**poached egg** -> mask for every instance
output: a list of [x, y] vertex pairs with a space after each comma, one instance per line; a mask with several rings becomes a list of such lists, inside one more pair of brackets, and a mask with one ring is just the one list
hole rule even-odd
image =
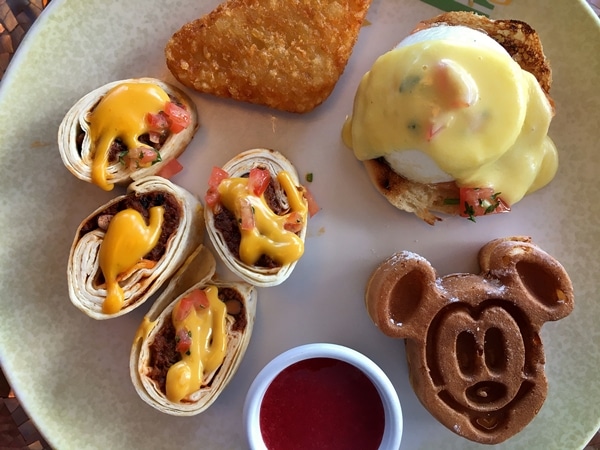
[[415, 32], [403, 40], [392, 50], [379, 57], [362, 79], [356, 93], [352, 115], [347, 118], [342, 131], [343, 140], [359, 160], [384, 158], [394, 171], [408, 179], [422, 183], [456, 182], [459, 187], [480, 188], [493, 188], [509, 206], [517, 202], [524, 196], [544, 186], [552, 180], [558, 168], [557, 148], [547, 134], [554, 111], [548, 98], [533, 75], [520, 67], [500, 44], [486, 34], [467, 27], [440, 25]]

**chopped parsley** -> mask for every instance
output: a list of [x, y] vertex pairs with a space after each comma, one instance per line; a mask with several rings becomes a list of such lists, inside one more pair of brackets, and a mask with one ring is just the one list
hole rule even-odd
[[420, 83], [421, 79], [421, 77], [417, 75], [410, 75], [405, 78], [402, 81], [399, 87], [399, 92], [412, 92], [413, 89]]
[[152, 165], [156, 164], [160, 162], [162, 162], [162, 157], [159, 151], [157, 150], [155, 150], [156, 155], [156, 159], [151, 163]]
[[[470, 221], [476, 222], [475, 217], [477, 215], [483, 215], [492, 214], [498, 212], [498, 208], [502, 206], [500, 198], [501, 192], [496, 192], [486, 198], [478, 198], [476, 203], [477, 209], [476, 211], [475, 206], [466, 201], [464, 203], [465, 210], [463, 211], [463, 215], [467, 217]], [[473, 190], [479, 190], [478, 188]]]
[[471, 222], [476, 222], [475, 218], [475, 211], [473, 206], [472, 205], [465, 201], [464, 204], [465, 208], [464, 215], [468, 217], [468, 220], [473, 221]]
[[124, 151], [119, 152], [118, 156], [118, 160], [120, 164], [125, 165], [126, 165], [125, 158], [128, 153], [128, 150], [124, 150]]

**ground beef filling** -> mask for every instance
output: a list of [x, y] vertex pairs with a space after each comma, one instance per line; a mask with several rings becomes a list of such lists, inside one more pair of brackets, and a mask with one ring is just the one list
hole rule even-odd
[[[234, 213], [223, 207], [218, 210], [214, 215], [214, 221], [215, 227], [221, 234], [227, 245], [228, 249], [236, 259], [240, 260], [239, 250], [241, 239], [241, 234], [238, 222], [235, 217]], [[276, 215], [283, 215], [288, 211], [285, 205], [279, 200], [276, 189], [275, 182], [272, 178], [269, 184], [263, 195], [268, 206]], [[268, 268], [276, 268], [281, 266], [268, 255], [262, 255], [255, 265], [259, 267]]]
[[181, 355], [175, 349], [175, 329], [171, 320], [167, 320], [159, 332], [155, 337], [150, 347], [150, 357], [148, 377], [157, 383], [162, 393], [166, 393], [166, 378], [168, 370], [172, 365], [181, 360]]
[[[175, 349], [175, 328], [170, 320], [166, 320], [162, 327], [155, 336], [153, 341], [150, 345], [150, 356], [148, 377], [157, 383], [162, 393], [166, 393], [166, 379], [169, 368], [174, 364], [181, 360], [181, 355]], [[238, 332], [243, 332], [247, 325], [247, 321], [243, 299], [242, 295], [235, 288], [219, 288], [218, 297], [226, 304], [228, 315], [233, 317], [234, 321], [231, 327], [231, 331]]]
[[157, 244], [144, 258], [153, 261], [159, 261], [161, 257], [165, 254], [167, 243], [171, 236], [177, 231], [183, 212], [183, 210], [179, 202], [173, 194], [157, 191], [153, 191], [145, 194], [130, 193], [119, 201], [113, 204], [88, 220], [81, 228], [79, 235], [80, 238], [87, 233], [97, 229], [107, 230], [109, 224], [112, 217], [120, 211], [130, 208], [137, 210], [148, 222], [150, 208], [156, 206], [164, 206], [164, 218], [160, 237]]
[[[128, 148], [122, 140], [117, 137], [110, 145], [108, 153], [108, 162], [112, 164], [118, 161], [122, 160], [122, 155], [127, 154]], [[148, 133], [143, 134], [138, 137], [138, 140], [143, 144], [152, 148], [157, 151], [161, 149], [168, 137], [168, 133], [164, 132], [157, 135], [158, 137], [158, 142], [152, 142]], [[83, 129], [79, 128], [76, 143], [80, 155], [81, 155], [85, 133]], [[124, 160], [122, 164], [125, 164]]]

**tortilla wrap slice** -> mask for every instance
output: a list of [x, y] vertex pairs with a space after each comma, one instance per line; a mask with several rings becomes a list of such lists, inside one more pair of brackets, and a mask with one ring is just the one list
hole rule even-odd
[[[291, 275], [299, 259], [272, 267], [246, 263], [232, 251], [228, 244], [226, 236], [218, 229], [213, 208], [205, 207], [205, 219], [208, 235], [219, 256], [230, 270], [245, 281], [259, 287], [266, 287], [279, 285]], [[277, 181], [277, 175], [283, 171], [288, 173], [293, 183], [300, 192], [303, 188], [300, 182], [296, 168], [285, 156], [278, 152], [270, 149], [257, 148], [245, 151], [236, 156], [225, 164], [222, 169], [227, 172], [230, 178], [247, 176], [253, 168], [260, 167], [268, 170], [273, 181], [274, 196], [284, 212], [290, 211], [290, 203], [284, 189]], [[307, 214], [300, 230], [295, 233], [301, 241], [303, 246], [306, 237], [308, 220]]]
[[[136, 334], [130, 354], [130, 375], [135, 389], [142, 400], [159, 411], [176, 416], [189, 416], [198, 414], [206, 410], [217, 398], [230, 381], [241, 363], [251, 336], [256, 310], [256, 292], [253, 286], [247, 283], [217, 280], [214, 276], [216, 263], [211, 251], [201, 245], [172, 279], [145, 317]], [[161, 337], [165, 327], [172, 321], [172, 313], [177, 302], [197, 289], [205, 289], [214, 285], [221, 291], [235, 292], [235, 301], [240, 303], [233, 314], [227, 313], [225, 320], [227, 333], [226, 349], [223, 361], [216, 369], [204, 373], [200, 388], [178, 401], [169, 400], [166, 393], [164, 368], [157, 368], [152, 365], [157, 361], [155, 340], [167, 338]], [[177, 343], [174, 338], [170, 343], [174, 349]]]
[[170, 162], [178, 157], [187, 147], [199, 127], [197, 108], [193, 101], [185, 92], [178, 88], [155, 78], [144, 77], [116, 81], [103, 85], [90, 92], [77, 101], [68, 111], [60, 124], [58, 132], [58, 140], [59, 152], [66, 168], [76, 177], [92, 184], [92, 168], [96, 152], [96, 143], [92, 138], [90, 122], [90, 116], [99, 103], [112, 89], [125, 84], [152, 84], [158, 86], [171, 98], [173, 102], [184, 108], [189, 114], [189, 125], [184, 129], [176, 133], [166, 131], [166, 140], [160, 144], [159, 148], [160, 157], [157, 161], [140, 166], [135, 164], [125, 164], [122, 157], [112, 158], [108, 163], [106, 176], [108, 185], [105, 189], [110, 190], [112, 185], [127, 185], [134, 180], [157, 174]]
[[[203, 207], [199, 200], [186, 190], [159, 176], [151, 176], [132, 183], [128, 188], [127, 193], [116, 198], [99, 207], [83, 221], [78, 228], [73, 241], [68, 261], [67, 273], [69, 297], [73, 304], [87, 315], [95, 319], [107, 319], [117, 317], [127, 313], [140, 306], [170, 279], [202, 241], [204, 234]], [[162, 205], [165, 210], [164, 219], [158, 244], [132, 267], [118, 275], [118, 283], [123, 292], [123, 301], [121, 309], [112, 313], [106, 313], [103, 308], [107, 295], [107, 284], [101, 266], [100, 252], [107, 230], [114, 217], [116, 212], [126, 209], [140, 209], [146, 216], [153, 205]]]

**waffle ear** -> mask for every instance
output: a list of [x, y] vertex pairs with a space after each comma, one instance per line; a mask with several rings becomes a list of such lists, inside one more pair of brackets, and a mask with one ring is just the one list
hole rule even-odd
[[530, 320], [535, 321], [537, 326], [541, 326], [544, 322], [558, 320], [566, 316], [574, 309], [574, 296], [573, 287], [567, 272], [557, 260], [531, 242], [529, 238], [524, 237], [501, 238], [492, 241], [482, 248], [480, 252], [480, 264], [483, 272], [488, 275], [497, 278], [504, 284], [512, 284], [517, 293], [529, 306], [523, 310], [530, 311]]
[[422, 340], [422, 327], [428, 324], [439, 310], [441, 306], [441, 295], [436, 290], [436, 272], [428, 261], [416, 254], [404, 251], [396, 253], [383, 262], [373, 273], [367, 285], [365, 299], [367, 310], [373, 322], [386, 335], [397, 338], [409, 338]]

